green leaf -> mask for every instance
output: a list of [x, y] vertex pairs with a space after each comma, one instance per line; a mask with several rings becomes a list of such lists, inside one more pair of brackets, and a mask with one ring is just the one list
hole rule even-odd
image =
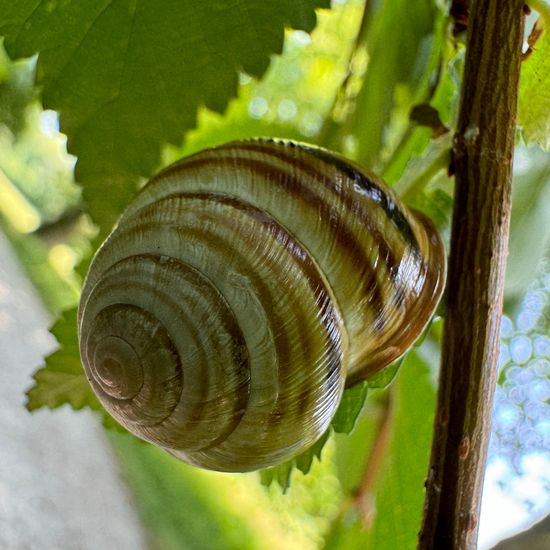
[[329, 6], [329, 0], [282, 0], [278, 2], [259, 0], [224, 0], [201, 2], [190, 0], [164, 0], [160, 2], [139, 2], [135, 0], [69, 0], [62, 2], [39, 0], [0, 0], [0, 35], [5, 35], [5, 47], [12, 59], [38, 54], [37, 83], [41, 86], [44, 106], [60, 112], [61, 127], [68, 137], [69, 152], [79, 157], [77, 176], [81, 182], [103, 174], [116, 175], [148, 176], [159, 162], [160, 148], [164, 142], [179, 143], [186, 131], [195, 125], [197, 108], [202, 105], [219, 112], [224, 111], [229, 99], [236, 95], [238, 72], [242, 70], [257, 77], [262, 76], [270, 62], [270, 55], [282, 51], [285, 24], [311, 32], [316, 23], [315, 8]]
[[252, 550], [260, 547], [259, 535], [252, 520], [247, 521], [246, 512], [238, 510], [230, 500], [231, 496], [225, 487], [216, 483], [216, 479], [198, 475], [196, 469], [180, 462], [152, 445], [140, 445], [137, 439], [123, 435], [111, 433], [110, 438], [134, 497], [133, 501], [147, 530], [152, 548], [167, 550], [209, 550], [213, 548], [224, 550]]
[[403, 361], [403, 357], [382, 370], [371, 377], [367, 381], [367, 387], [372, 389], [379, 388], [384, 388], [390, 384], [393, 380], [401, 365]]
[[17, 134], [23, 129], [25, 121], [25, 114], [28, 106], [35, 98], [35, 91], [33, 88], [34, 64], [28, 61], [13, 63], [8, 59], [0, 39], [0, 124], [4, 124], [10, 128], [14, 134]]
[[386, 391], [372, 391], [369, 395], [362, 413], [358, 418], [353, 431], [349, 434], [342, 434], [338, 433], [334, 434], [335, 448], [334, 460], [336, 467], [337, 475], [343, 490], [344, 494], [355, 495], [363, 477], [366, 462], [376, 436], [377, 429], [380, 423]]
[[[430, 366], [420, 358], [420, 354], [413, 350], [407, 355], [392, 391], [391, 420], [391, 439], [377, 478], [367, 496], [373, 499], [372, 516], [366, 523], [354, 507], [344, 510], [333, 524], [326, 540], [325, 549], [356, 548], [390, 548], [397, 550], [408, 550], [416, 547], [421, 518], [424, 494], [424, 483], [427, 473], [432, 433], [436, 391], [430, 379]], [[373, 430], [371, 421], [367, 437], [372, 440]], [[366, 462], [364, 458], [360, 463], [364, 466]], [[353, 442], [354, 434], [349, 439]]]
[[[522, 63], [520, 86], [518, 121], [523, 130], [522, 135], [527, 144], [533, 143], [538, 145], [547, 151], [550, 149], [550, 33], [548, 29], [549, 21], [544, 21], [545, 29], [534, 45], [532, 54]], [[541, 20], [536, 25], [542, 25]]]
[[28, 398], [27, 407], [29, 411], [45, 406], [53, 409], [68, 403], [75, 409], [80, 409], [86, 406], [97, 408], [98, 403], [84, 374], [79, 357], [78, 344], [75, 337], [76, 315], [76, 307], [64, 314], [60, 320], [56, 322], [51, 332], [56, 338], [60, 345], [60, 349], [49, 356], [46, 362], [46, 366], [40, 369], [34, 374], [35, 384], [27, 393]]
[[434, 189], [433, 191], [425, 192], [416, 195], [412, 205], [416, 209], [427, 215], [433, 222], [438, 229], [442, 232], [449, 229], [451, 220], [452, 213], [453, 199], [447, 192], [440, 189]]
[[284, 493], [290, 488], [292, 472], [296, 469], [300, 470], [303, 474], [307, 474], [310, 470], [315, 458], [320, 460], [322, 451], [330, 435], [330, 428], [319, 439], [315, 444], [304, 452], [293, 459], [277, 466], [260, 471], [260, 478], [262, 485], [268, 487], [274, 483], [278, 483]]
[[74, 306], [78, 298], [78, 292], [61, 278], [51, 267], [48, 256], [48, 249], [41, 240], [34, 235], [23, 235], [12, 228], [3, 218], [0, 213], [0, 229], [9, 240], [12, 247], [25, 271], [41, 298], [48, 311], [54, 315], [58, 315], [63, 311]]
[[352, 431], [363, 408], [367, 397], [367, 390], [369, 386], [368, 382], [363, 382], [345, 390], [340, 404], [332, 421], [331, 426], [336, 433], [344, 433], [348, 434]]
[[289, 461], [275, 467], [261, 470], [260, 475], [260, 479], [263, 486], [268, 487], [274, 483], [277, 483], [282, 488], [283, 492], [286, 492], [290, 486], [290, 482], [291, 474], [295, 466], [293, 461]]
[[368, 61], [364, 76], [360, 73], [354, 76], [364, 78], [360, 90], [354, 93], [347, 109], [348, 115], [340, 128], [336, 128], [335, 136], [328, 144], [334, 148], [341, 149], [344, 141], [351, 136], [356, 137], [356, 151], [350, 151], [360, 163], [374, 170], [379, 170], [388, 136], [396, 137], [396, 132], [388, 132], [387, 127], [396, 119], [400, 119], [399, 125], [408, 124], [409, 111], [414, 104], [427, 101], [432, 78], [437, 71], [442, 43], [442, 13], [431, 0], [424, 0], [412, 3], [404, 0], [389, 2], [367, 2], [365, 23], [359, 41], [358, 49]]
[[523, 294], [531, 281], [536, 277], [539, 265], [550, 242], [550, 225], [548, 221], [550, 214], [550, 160], [548, 155], [532, 147], [528, 152], [518, 149], [515, 156], [525, 167], [514, 176], [512, 191], [512, 207], [509, 251], [507, 262], [505, 285], [505, 295], [507, 300], [518, 298]]
[[416, 547], [420, 526], [424, 496], [424, 482], [427, 474], [432, 434], [436, 392], [430, 378], [430, 366], [421, 359], [419, 354], [414, 351], [408, 354], [403, 366], [396, 386], [393, 433], [392, 442], [385, 466], [376, 486], [376, 514], [373, 525], [369, 531], [367, 548], [384, 548], [384, 541], [392, 540], [392, 548], [406, 550]]

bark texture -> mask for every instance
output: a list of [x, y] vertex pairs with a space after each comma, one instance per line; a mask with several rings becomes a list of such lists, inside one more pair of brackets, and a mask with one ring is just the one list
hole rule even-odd
[[421, 549], [472, 549], [476, 547], [480, 505], [496, 375], [496, 367], [511, 206], [511, 182], [523, 25], [522, 2], [518, 0], [477, 0], [471, 2], [465, 68], [458, 126], [453, 145], [453, 166], [456, 176], [456, 184], [447, 291], [448, 306], [443, 339], [441, 372], [431, 460], [426, 486], [425, 516], [419, 543]]

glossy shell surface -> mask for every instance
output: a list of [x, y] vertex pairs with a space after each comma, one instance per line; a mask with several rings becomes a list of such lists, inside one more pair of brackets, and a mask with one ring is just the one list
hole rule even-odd
[[91, 384], [106, 409], [130, 431], [191, 464], [221, 471], [244, 471], [266, 467], [291, 458], [312, 445], [328, 427], [346, 387], [377, 372], [402, 355], [426, 327], [443, 289], [445, 257], [442, 242], [429, 220], [408, 208], [379, 180], [339, 156], [311, 146], [270, 140], [252, 140], [232, 143], [193, 155], [167, 168], [148, 183], [126, 210], [115, 229], [96, 254], [85, 282], [79, 310], [79, 333], [82, 361]]

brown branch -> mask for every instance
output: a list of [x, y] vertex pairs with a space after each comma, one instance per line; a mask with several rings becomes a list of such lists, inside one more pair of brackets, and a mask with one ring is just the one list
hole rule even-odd
[[510, 216], [511, 173], [516, 124], [517, 98], [523, 26], [523, 2], [519, 0], [476, 0], [471, 3], [468, 40], [459, 121], [453, 149], [456, 187], [448, 278], [447, 315], [444, 332], [439, 392], [430, 467], [426, 484], [425, 516], [419, 543], [421, 549], [470, 549], [476, 546], [480, 504], [490, 426], [493, 393], [496, 380], [496, 364]]

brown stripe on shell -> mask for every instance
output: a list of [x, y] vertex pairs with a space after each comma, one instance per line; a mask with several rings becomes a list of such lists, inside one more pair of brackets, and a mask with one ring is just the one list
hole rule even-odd
[[[291, 141], [286, 142], [262, 138], [229, 143], [219, 148], [230, 151], [243, 151], [259, 153], [264, 157], [271, 157], [284, 162], [289, 162], [289, 154], [292, 154], [291, 160], [293, 168], [297, 168], [329, 190], [344, 207], [347, 213], [360, 221], [365, 229], [373, 239], [379, 252], [379, 256], [384, 262], [390, 279], [395, 283], [399, 262], [383, 233], [375, 222], [369, 207], [365, 207], [360, 201], [355, 201], [352, 193], [337, 186], [334, 181], [326, 177], [326, 173], [319, 169], [299, 153], [305, 151], [319, 160], [335, 167], [345, 173], [354, 184], [366, 189], [368, 199], [383, 211], [412, 249], [415, 255], [420, 259], [418, 241], [408, 220], [395, 201], [370, 177], [358, 168], [335, 156], [321, 149], [301, 144], [298, 146]], [[404, 305], [406, 296], [402, 287], [394, 283], [394, 305], [399, 308]], [[385, 319], [376, 318], [374, 327], [378, 329]], [[369, 259], [362, 258], [363, 265], [370, 265]], [[278, 166], [273, 166], [273, 170], [280, 170]], [[329, 220], [333, 220], [329, 213]]]
[[[339, 156], [319, 148], [290, 142], [261, 139], [226, 144], [219, 149], [230, 152], [246, 151], [291, 164], [293, 169], [302, 170], [332, 192], [352, 215], [361, 220], [365, 228], [375, 233], [380, 231], [372, 225], [376, 218], [371, 220], [370, 209], [359, 201], [352, 201], [353, 194], [344, 192], [305, 156], [304, 152], [342, 171], [354, 184], [367, 190], [370, 199], [386, 214], [409, 248], [404, 251], [422, 272], [423, 286], [428, 289], [433, 288], [432, 296], [424, 295], [421, 299], [410, 292], [406, 292], [406, 287], [396, 279], [399, 267], [394, 256], [390, 261], [384, 257], [384, 252], [380, 249], [380, 257], [386, 261], [387, 269], [393, 284], [392, 291], [385, 293], [392, 303], [394, 310], [386, 309], [387, 315], [392, 318], [394, 311], [407, 311], [407, 323], [401, 322], [396, 325], [399, 330], [390, 331], [385, 328], [385, 338], [377, 343], [377, 349], [373, 349], [375, 356], [380, 358], [380, 365], [388, 364], [399, 357], [414, 341], [426, 325], [442, 290], [445, 259], [443, 246], [430, 221], [417, 211], [412, 215], [399, 207], [399, 200], [384, 189], [358, 167]], [[350, 377], [347, 386], [366, 376], [365, 369], [361, 369]], [[396, 346], [385, 346], [384, 341], [399, 341], [398, 352], [391, 352]], [[382, 328], [381, 323], [386, 320], [378, 316], [378, 328]], [[438, 271], [430, 266], [444, 266]], [[423, 241], [422, 251], [417, 233]], [[273, 170], [281, 170], [280, 166], [273, 166]], [[415, 322], [409, 321], [414, 316]], [[375, 364], [369, 360], [368, 365]]]
[[[340, 188], [332, 179], [327, 178], [325, 173], [301, 155], [300, 152], [306, 152], [322, 162], [332, 165], [347, 175], [350, 180], [358, 185], [368, 187], [366, 196], [370, 202], [376, 204], [402, 233], [404, 240], [415, 249], [418, 250], [418, 243], [409, 223], [393, 199], [377, 184], [366, 174], [358, 169], [343, 169], [345, 161], [337, 162], [324, 150], [309, 146], [290, 147], [293, 142], [279, 142], [260, 139], [228, 144], [219, 149], [234, 151], [244, 151], [261, 153], [262, 157], [272, 157], [285, 162], [289, 162], [289, 153], [292, 154], [291, 160], [293, 168], [298, 168], [332, 193], [337, 201], [343, 205], [348, 213], [358, 219], [373, 238], [383, 257], [387, 258], [388, 270], [391, 277], [395, 277], [394, 268], [400, 262], [395, 258], [392, 248], [388, 243], [385, 236], [374, 222], [370, 209], [365, 207], [359, 202], [353, 200], [353, 193], [344, 188]], [[398, 217], [404, 219], [399, 221], [399, 226], [393, 219], [395, 209], [399, 211]], [[273, 166], [274, 170], [280, 168]]]
[[[273, 333], [277, 335], [276, 342], [279, 358], [279, 364], [286, 368], [281, 370], [281, 378], [285, 379], [286, 373], [292, 374], [291, 367], [291, 362], [288, 355], [289, 347], [284, 330], [285, 321], [276, 314], [276, 305], [269, 292], [261, 280], [254, 273], [251, 267], [249, 267], [250, 273], [253, 276], [255, 288], [260, 288], [263, 306], [272, 325], [275, 325]], [[218, 250], [226, 255], [235, 241], [221, 239], [216, 235], [216, 241], [210, 241], [211, 247], [220, 249]], [[174, 227], [174, 230], [183, 235], [189, 237], [197, 237], [203, 240], [205, 239], [205, 233], [199, 229], [195, 230], [191, 228]], [[141, 211], [142, 217], [139, 221], [139, 228], [143, 231], [147, 231], [148, 227], [154, 229], [159, 220], [151, 220], [149, 223], [142, 218], [146, 215], [146, 210], [152, 206], [146, 207]], [[121, 237], [126, 230], [131, 230], [136, 231], [137, 220], [133, 220], [133, 225], [128, 224], [128, 227], [119, 227], [119, 237]], [[248, 259], [239, 254], [238, 263], [241, 265], [248, 264]], [[298, 329], [306, 324], [298, 320]], [[304, 314], [298, 309], [300, 313], [298, 317]], [[273, 268], [278, 267], [274, 263]], [[279, 331], [279, 326], [283, 329]]]
[[[197, 200], [220, 203], [238, 210], [257, 222], [261, 223], [286, 251], [305, 274], [316, 303], [321, 306], [319, 318], [324, 323], [329, 345], [327, 349], [330, 358], [327, 362], [328, 370], [325, 377], [328, 381], [334, 377], [342, 360], [340, 349], [341, 342], [338, 332], [330, 329], [336, 324], [342, 326], [339, 314], [334, 310], [331, 293], [328, 289], [318, 269], [307, 252], [294, 239], [290, 233], [263, 211], [232, 197], [210, 193], [176, 193], [163, 197], [162, 201], [181, 198], [189, 200]], [[277, 350], [278, 363], [281, 368], [279, 380], [292, 375], [291, 362], [289, 354], [290, 348], [284, 329], [286, 321], [277, 314], [277, 308], [267, 286], [255, 273], [247, 257], [234, 248], [235, 241], [231, 239], [222, 239], [217, 235], [212, 239], [207, 239], [205, 230], [197, 230], [187, 227], [173, 227], [180, 234], [207, 241], [212, 249], [218, 249], [218, 254], [238, 257], [238, 264], [252, 280], [272, 328], [272, 332]], [[147, 221], [148, 210], [154, 210], [152, 204], [142, 208], [133, 220], [127, 220], [128, 224], [139, 223], [139, 229], [154, 228], [158, 221]], [[306, 361], [308, 356], [312, 361], [316, 356], [315, 350], [309, 348], [309, 340], [303, 332], [300, 340]], [[298, 307], [294, 312], [297, 321], [296, 325], [299, 331], [306, 327], [304, 312]], [[234, 230], [229, 218], [221, 218], [218, 223], [230, 230]], [[279, 265], [267, 255], [272, 270], [277, 271]], [[135, 232], [136, 225], [127, 227]], [[308, 402], [316, 396], [308, 395]]]
[[[215, 165], [222, 166], [233, 165], [250, 169], [259, 173], [271, 183], [283, 188], [293, 200], [302, 200], [317, 210], [321, 209], [322, 216], [330, 228], [331, 233], [341, 248], [347, 250], [347, 256], [355, 259], [362, 272], [359, 275], [363, 289], [363, 294], [372, 296], [370, 311], [376, 314], [373, 320], [373, 327], [380, 332], [384, 328], [384, 313], [386, 301], [380, 290], [377, 270], [373, 268], [364, 248], [353, 233], [349, 231], [338, 210], [318, 196], [311, 187], [304, 186], [299, 179], [288, 173], [279, 170], [277, 175], [274, 167], [260, 160], [230, 157], [222, 157], [218, 155], [214, 157], [190, 157], [183, 165], [174, 165], [163, 172], [163, 176], [176, 175], [183, 170]], [[392, 263], [397, 261], [386, 242], [377, 230], [372, 235], [380, 252], [380, 258], [384, 260], [388, 268], [388, 272], [393, 279], [399, 265]]]
[[[366, 378], [374, 371], [368, 369], [373, 364], [381, 364], [388, 365], [400, 357], [414, 342], [426, 327], [430, 320], [444, 290], [446, 258], [444, 246], [432, 222], [422, 213], [415, 211], [415, 215], [425, 231], [429, 247], [426, 247], [425, 258], [422, 264], [423, 270], [423, 287], [422, 298], [414, 301], [412, 308], [407, 311], [408, 324], [399, 324], [399, 331], [395, 330], [389, 333], [392, 341], [397, 341], [398, 345], [397, 350], [395, 345], [378, 349], [376, 355], [376, 361], [372, 361], [349, 374], [346, 381], [346, 387], [350, 387]], [[439, 269], [430, 269], [430, 266], [439, 266]], [[429, 289], [429, 295], [425, 290]]]
[[[331, 386], [342, 368], [341, 345], [341, 339], [338, 331], [333, 330], [333, 327], [339, 327], [344, 330], [340, 315], [334, 307], [334, 296], [327, 286], [318, 267], [312, 259], [309, 253], [290, 232], [265, 212], [234, 197], [221, 195], [213, 193], [195, 193], [182, 196], [188, 198], [221, 203], [229, 206], [245, 214], [266, 228], [269, 232], [292, 257], [305, 275], [306, 279], [317, 304], [320, 308], [318, 317], [322, 322], [329, 342], [328, 351], [330, 358], [326, 361], [329, 368], [325, 373], [325, 383]], [[312, 399], [311, 393], [304, 391], [298, 407], [299, 412], [304, 412]], [[277, 406], [270, 418], [269, 423], [277, 422], [282, 414]], [[302, 346], [309, 344], [308, 339], [305, 334], [301, 341]], [[304, 323], [298, 322], [298, 328], [304, 327]], [[312, 355], [308, 347], [306, 355]]]

